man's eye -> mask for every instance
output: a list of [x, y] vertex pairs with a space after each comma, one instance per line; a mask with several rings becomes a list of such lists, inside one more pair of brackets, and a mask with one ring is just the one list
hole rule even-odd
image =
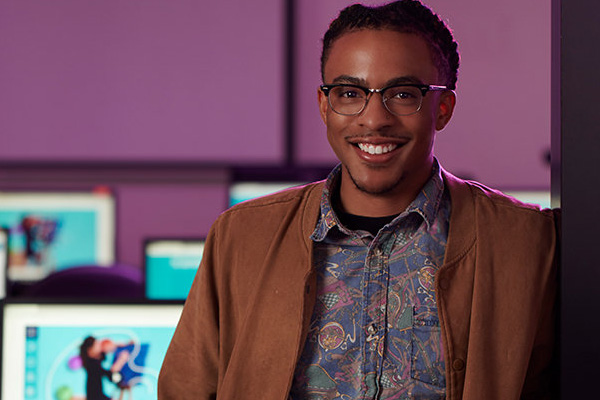
[[420, 94], [417, 88], [409, 88], [405, 87], [403, 88], [395, 88], [389, 89], [385, 95], [386, 99], [391, 100], [405, 101], [409, 100], [413, 100], [418, 98]]
[[353, 88], [340, 88], [339, 92], [338, 93], [338, 97], [345, 98], [356, 98], [361, 97], [360, 92], [357, 90]]
[[391, 97], [389, 98], [404, 99], [411, 99], [415, 97], [414, 93], [413, 93], [406, 91], [400, 91], [393, 93]]

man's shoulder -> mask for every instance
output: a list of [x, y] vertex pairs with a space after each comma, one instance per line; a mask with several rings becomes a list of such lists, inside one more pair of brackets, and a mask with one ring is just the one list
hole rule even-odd
[[225, 212], [237, 212], [249, 210], [257, 211], [256, 209], [276, 207], [281, 206], [285, 207], [286, 203], [292, 203], [300, 201], [304, 201], [309, 197], [317, 195], [318, 197], [322, 191], [324, 181], [320, 181], [298, 186], [287, 188], [268, 195], [263, 196], [242, 202], [235, 205]]
[[319, 213], [320, 198], [323, 190], [323, 182], [316, 182], [301, 186], [292, 188], [259, 198], [240, 203], [224, 211], [217, 219], [211, 227], [211, 233], [219, 237], [219, 241], [238, 242], [243, 242], [245, 247], [263, 248], [278, 235], [286, 232], [290, 240], [307, 240], [314, 229]]
[[262, 223], [275, 220], [291, 212], [295, 212], [302, 213], [307, 212], [316, 214], [319, 204], [324, 185], [324, 181], [319, 181], [282, 190], [275, 193], [242, 202], [233, 206], [222, 213], [218, 220], [231, 220], [258, 221]]
[[487, 202], [496, 207], [505, 208], [509, 211], [539, 214], [544, 215], [548, 214], [547, 209], [543, 209], [538, 204], [526, 203], [514, 197], [499, 190], [488, 187], [478, 182], [470, 181], [465, 182], [471, 187], [471, 190], [477, 201], [485, 203]]
[[451, 176], [447, 179], [451, 202], [451, 223], [454, 227], [454, 232], [460, 232], [464, 237], [464, 246], [474, 243], [476, 239], [490, 238], [496, 241], [500, 241], [514, 245], [516, 241], [533, 246], [544, 243], [543, 247], [554, 242], [560, 220], [559, 210], [543, 209], [537, 205], [524, 203], [500, 191], [474, 181], [462, 180]]
[[449, 176], [451, 192], [462, 193], [452, 197], [464, 201], [466, 192], [474, 203], [475, 208], [490, 208], [501, 213], [518, 214], [536, 216], [544, 218], [552, 218], [553, 211], [549, 209], [542, 209], [539, 205], [535, 204], [526, 203], [497, 189], [492, 188], [476, 181], [470, 180], [463, 180], [447, 174]]

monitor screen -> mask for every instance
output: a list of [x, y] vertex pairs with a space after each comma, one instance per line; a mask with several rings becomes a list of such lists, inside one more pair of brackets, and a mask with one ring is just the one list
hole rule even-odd
[[144, 246], [145, 286], [146, 299], [154, 300], [185, 300], [187, 296], [201, 261], [204, 248], [204, 239], [166, 239], [147, 239]]
[[36, 281], [42, 279], [53, 271], [79, 265], [108, 265], [114, 262], [115, 220], [115, 209], [113, 196], [107, 193], [39, 192], [0, 192], [0, 225], [8, 228], [10, 232], [8, 277], [8, 281]]
[[543, 208], [551, 208], [551, 195], [549, 191], [535, 190], [516, 190], [512, 191], [505, 191], [506, 194], [515, 198], [520, 201], [525, 203], [537, 205]]
[[8, 265], [8, 230], [0, 227], [0, 298], [4, 298], [6, 295], [6, 273]]
[[61, 400], [103, 398], [118, 398], [123, 394], [125, 399], [148, 400], [157, 398], [156, 390], [158, 374], [182, 309], [182, 305], [138, 304], [87, 305], [65, 304], [21, 304], [7, 303], [4, 310], [3, 343], [2, 398], [18, 400]]
[[231, 185], [229, 192], [229, 207], [242, 202], [264, 196], [296, 186], [302, 185], [302, 183], [296, 182], [239, 182]]

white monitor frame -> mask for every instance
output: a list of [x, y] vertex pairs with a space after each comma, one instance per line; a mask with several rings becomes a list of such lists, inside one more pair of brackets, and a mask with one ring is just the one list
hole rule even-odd
[[[115, 262], [115, 247], [116, 223], [115, 202], [114, 198], [110, 193], [82, 192], [56, 192], [0, 191], [0, 210], [5, 211], [36, 210], [44, 212], [86, 211], [91, 210], [96, 212], [96, 224], [97, 234], [95, 246], [97, 253], [96, 260], [90, 260], [89, 264], [108, 266]], [[12, 281], [36, 281], [44, 278], [48, 274], [47, 270], [23, 267], [13, 268], [9, 265], [8, 270], [8, 279]]]
[[195, 275], [198, 269], [203, 255], [206, 242], [206, 237], [185, 238], [169, 237], [155, 237], [144, 240], [143, 251], [144, 286], [144, 292], [147, 300], [168, 301], [184, 301], [186, 297], [180, 298], [174, 298], [167, 296], [153, 295], [152, 290], [159, 282], [162, 286], [164, 282], [160, 282], [153, 276], [158, 272], [149, 264], [149, 258], [156, 257], [171, 257], [175, 255], [179, 258], [192, 258], [198, 260], [192, 264], [184, 263], [171, 265], [173, 272], [179, 269], [187, 275], [187, 272], [191, 272]]
[[7, 230], [0, 228], [0, 298], [6, 298], [6, 291], [8, 260], [8, 243], [9, 235]]
[[177, 304], [35, 304], [8, 303], [4, 304], [2, 353], [2, 399], [8, 399], [21, 400], [25, 398], [25, 370], [26, 338], [25, 331], [28, 326], [47, 327], [89, 327], [100, 326], [104, 329], [112, 326], [145, 327], [170, 327], [175, 328], [179, 320], [183, 306]]

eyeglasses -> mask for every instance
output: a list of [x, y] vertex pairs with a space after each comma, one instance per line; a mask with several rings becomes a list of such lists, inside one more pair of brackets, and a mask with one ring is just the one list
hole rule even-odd
[[383, 104], [389, 112], [398, 116], [407, 116], [418, 112], [421, 108], [423, 98], [428, 91], [440, 91], [447, 90], [446, 86], [415, 84], [407, 84], [393, 85], [378, 89], [372, 89], [357, 85], [351, 84], [334, 84], [330, 85], [321, 85], [320, 89], [328, 98], [329, 104], [333, 111], [340, 115], [351, 116], [358, 115], [365, 109], [370, 97], [374, 93], [381, 93]]

